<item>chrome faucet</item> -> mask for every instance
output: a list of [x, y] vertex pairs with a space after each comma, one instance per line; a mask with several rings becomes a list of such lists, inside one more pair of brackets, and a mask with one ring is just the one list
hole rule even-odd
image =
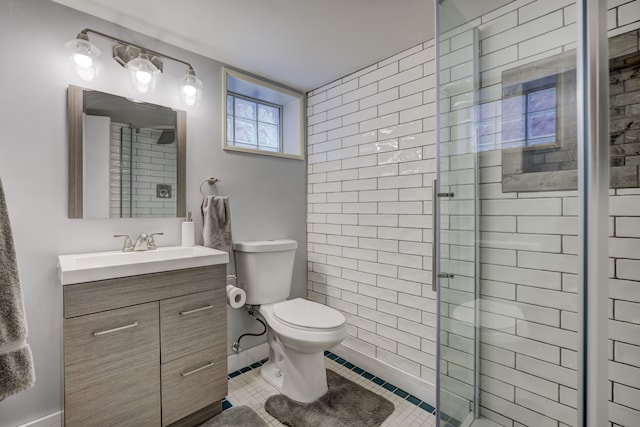
[[164, 235], [164, 233], [162, 232], [156, 232], [158, 233], [153, 233], [149, 235], [147, 244], [147, 248], [150, 250], [157, 249], [157, 245], [155, 241], [154, 236], [159, 235]]
[[150, 249], [149, 246], [149, 236], [145, 233], [141, 233], [138, 237], [133, 245], [133, 251], [145, 251]]
[[125, 237], [124, 245], [123, 246], [122, 251], [124, 252], [128, 252], [133, 250], [133, 244], [131, 239], [129, 235], [123, 234], [114, 234], [113, 237]]
[[114, 237], [125, 237], [124, 245], [123, 246], [122, 251], [126, 252], [133, 251], [145, 251], [150, 250], [157, 249], [157, 244], [155, 243], [154, 236], [158, 235], [162, 235], [165, 233], [153, 233], [150, 235], [143, 233], [138, 236], [134, 244], [129, 235], [123, 234], [114, 234]]

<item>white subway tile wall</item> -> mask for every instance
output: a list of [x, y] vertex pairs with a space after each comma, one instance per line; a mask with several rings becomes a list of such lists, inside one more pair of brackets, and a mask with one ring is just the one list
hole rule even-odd
[[426, 42], [310, 93], [308, 107], [308, 158], [308, 247], [309, 275], [308, 298], [342, 310], [347, 317], [350, 335], [344, 343], [431, 383], [435, 383], [435, 296], [430, 286], [431, 244], [431, 190], [423, 185], [430, 185], [435, 169], [435, 50], [432, 42]]
[[[176, 200], [177, 178], [177, 143], [157, 144], [158, 140], [162, 134], [162, 130], [143, 128], [137, 132], [128, 125], [113, 122], [111, 126], [110, 153], [110, 210], [109, 214], [111, 218], [130, 217], [175, 217], [177, 206]], [[158, 198], [156, 184], [165, 184], [171, 186], [171, 198]]]

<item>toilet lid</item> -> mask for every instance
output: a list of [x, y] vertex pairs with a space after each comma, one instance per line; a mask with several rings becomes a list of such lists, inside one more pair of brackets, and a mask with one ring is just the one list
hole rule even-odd
[[277, 319], [293, 327], [298, 327], [316, 329], [334, 329], [342, 326], [345, 322], [345, 317], [338, 311], [330, 307], [324, 305], [300, 298], [294, 299], [275, 304], [273, 307], [274, 314]]

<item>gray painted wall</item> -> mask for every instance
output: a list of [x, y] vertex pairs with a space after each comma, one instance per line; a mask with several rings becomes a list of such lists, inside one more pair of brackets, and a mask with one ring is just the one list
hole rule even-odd
[[[59, 410], [61, 405], [61, 288], [57, 281], [55, 257], [59, 254], [119, 249], [121, 242], [111, 237], [114, 232], [133, 234], [162, 231], [166, 234], [157, 240], [160, 245], [176, 245], [180, 243], [180, 219], [76, 220], [67, 218], [67, 137], [66, 88], [70, 83], [121, 95], [129, 95], [128, 80], [122, 68], [109, 58], [109, 45], [103, 40], [95, 38], [103, 52], [103, 67], [99, 80], [86, 85], [69, 72], [63, 45], [86, 26], [190, 62], [205, 85], [202, 105], [188, 110], [187, 193], [187, 208], [194, 211], [197, 235], [201, 232], [199, 182], [206, 177], [214, 176], [223, 180], [216, 185], [221, 194], [231, 194], [234, 240], [292, 238], [299, 242], [294, 274], [293, 296], [304, 296], [306, 292], [305, 162], [264, 156], [224, 152], [221, 148], [221, 64], [130, 31], [47, 0], [3, 0], [0, 4], [0, 48], [6, 59], [0, 82], [0, 115], [3, 132], [0, 142], [0, 171], [14, 233], [29, 328], [29, 340], [35, 357], [37, 382], [34, 388], [0, 402], [0, 427], [16, 426]], [[177, 79], [185, 70], [168, 62], [154, 94], [143, 100], [181, 109], [178, 98]], [[259, 330], [244, 312], [230, 309], [228, 314], [230, 342], [249, 329]], [[246, 349], [265, 340], [248, 338], [242, 345]]]

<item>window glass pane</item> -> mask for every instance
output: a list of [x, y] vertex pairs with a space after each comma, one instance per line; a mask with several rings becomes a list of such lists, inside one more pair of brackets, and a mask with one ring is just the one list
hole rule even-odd
[[279, 115], [279, 111], [277, 108], [259, 104], [258, 107], [258, 120], [262, 122], [270, 123], [274, 124], [278, 124]]
[[254, 120], [256, 119], [256, 103], [239, 98], [235, 98], [235, 114], [236, 116]]
[[503, 117], [507, 117], [521, 115], [525, 113], [525, 96], [513, 96], [502, 100], [502, 105]]
[[227, 114], [232, 114], [234, 113], [233, 102], [233, 98], [231, 95], [227, 95]]
[[[240, 142], [247, 143], [255, 145], [257, 144], [256, 127], [256, 123], [252, 121], [236, 118], [235, 121], [235, 141]], [[235, 100], [239, 101], [238, 99]]]
[[556, 109], [556, 87], [550, 88], [528, 93], [528, 112], [534, 112], [539, 111], [547, 109]]
[[542, 138], [550, 138], [555, 140], [556, 128], [556, 114], [555, 110], [548, 110], [535, 113], [529, 115], [528, 120], [528, 133], [529, 139]]
[[234, 141], [234, 135], [233, 116], [229, 115], [227, 115], [227, 141]]
[[277, 150], [279, 147], [278, 126], [262, 123], [258, 123], [258, 141], [260, 148], [265, 147], [275, 148]]
[[524, 140], [525, 136], [525, 122], [524, 115], [520, 115], [514, 117], [504, 118], [502, 124], [502, 141], [505, 142]]

